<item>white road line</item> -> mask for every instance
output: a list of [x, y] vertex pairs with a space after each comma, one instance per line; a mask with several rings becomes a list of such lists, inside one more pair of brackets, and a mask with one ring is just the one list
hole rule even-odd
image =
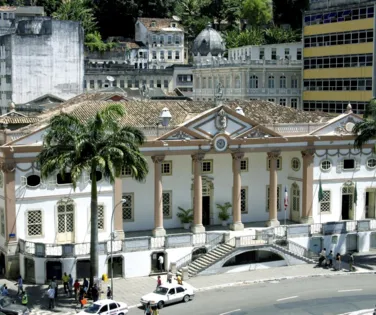
[[220, 315], [225, 315], [240, 311], [241, 311], [241, 309], [237, 309], [235, 310], [234, 310], [227, 312], [219, 314]]
[[364, 289], [351, 289], [347, 290], [340, 290], [338, 291], [339, 293], [344, 292], [354, 292], [361, 291]]
[[276, 300], [278, 301], [282, 301], [296, 298], [299, 296], [292, 296], [290, 297], [283, 298]]

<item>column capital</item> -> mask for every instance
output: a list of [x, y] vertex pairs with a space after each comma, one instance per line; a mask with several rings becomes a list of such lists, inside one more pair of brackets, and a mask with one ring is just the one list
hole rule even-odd
[[1, 171], [3, 171], [5, 173], [12, 172], [14, 171], [16, 167], [16, 163], [13, 161], [2, 161], [4, 162], [0, 162], [0, 167]]
[[235, 160], [240, 160], [244, 158], [244, 153], [242, 152], [234, 152], [236, 153], [232, 153], [232, 159]]
[[204, 153], [198, 153], [191, 155], [193, 161], [198, 162], [200, 162], [204, 159], [205, 155]]
[[301, 151], [302, 156], [303, 160], [305, 158], [313, 158], [315, 153], [315, 149], [307, 149], [303, 151]]
[[166, 156], [152, 156], [152, 161], [155, 163], [162, 163], [164, 161], [165, 157]]
[[281, 151], [270, 151], [272, 152], [267, 152], [267, 155], [269, 159], [276, 159], [280, 157]]

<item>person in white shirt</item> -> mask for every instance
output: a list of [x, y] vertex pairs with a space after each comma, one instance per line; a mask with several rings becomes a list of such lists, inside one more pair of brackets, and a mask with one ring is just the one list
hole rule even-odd
[[54, 309], [55, 305], [54, 306], [55, 298], [55, 289], [50, 286], [47, 292], [47, 294], [49, 301], [49, 309]]
[[326, 258], [326, 248], [325, 248], [321, 251], [318, 265], [321, 266], [324, 261]]
[[162, 273], [164, 270], [164, 259], [163, 255], [160, 255], [158, 258], [160, 270]]

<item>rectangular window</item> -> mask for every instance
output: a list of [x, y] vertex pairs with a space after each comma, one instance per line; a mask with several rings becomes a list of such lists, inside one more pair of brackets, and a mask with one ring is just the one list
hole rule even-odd
[[213, 165], [213, 161], [211, 160], [203, 160], [202, 163], [202, 172], [203, 174], [212, 173], [213, 171], [212, 167]]
[[298, 101], [296, 98], [292, 98], [291, 101], [291, 108], [297, 109], [297, 105]]
[[163, 60], [165, 59], [164, 51], [160, 51], [160, 59]]
[[[277, 170], [281, 170], [282, 168], [282, 157], [278, 157], [277, 160]], [[271, 161], [272, 160], [268, 159], [267, 166], [267, 170], [270, 170], [270, 165]]]
[[122, 205], [122, 213], [123, 221], [129, 222], [134, 221], [134, 194], [132, 193], [123, 193], [122, 198], [126, 200]]
[[0, 234], [3, 236], [5, 236], [5, 212], [4, 208], [0, 208]]
[[168, 80], [164, 80], [164, 88], [168, 88]]
[[277, 53], [276, 48], [272, 48], [271, 54], [271, 58], [272, 60], [276, 60], [277, 58]]
[[94, 81], [95, 80], [90, 80], [89, 83], [90, 89], [94, 89], [95, 84]]
[[161, 88], [161, 81], [159, 78], [157, 81], [157, 88]]
[[156, 51], [152, 51], [152, 59], [157, 59], [157, 52]]
[[166, 218], [171, 218], [172, 216], [172, 192], [170, 191], [164, 191], [162, 194], [163, 213], [163, 217]]
[[292, 78], [291, 81], [291, 88], [296, 89], [298, 88], [298, 79], [296, 78]]
[[171, 60], [172, 58], [172, 51], [168, 51], [168, 59]]
[[104, 219], [105, 216], [104, 211], [104, 206], [105, 205], [101, 204], [99, 205], [98, 206], [98, 211], [97, 209], [98, 219], [98, 230], [104, 230], [105, 226]]
[[248, 187], [242, 187], [241, 190], [241, 213], [248, 213], [248, 207], [247, 209], [248, 201]]
[[299, 48], [297, 50], [297, 60], [302, 60], [302, 50], [303, 49]]
[[208, 88], [211, 89], [212, 87], [212, 77], [209, 77], [208, 80]]
[[[280, 200], [281, 194], [282, 185], [278, 185], [277, 188], [277, 211], [280, 211], [281, 209], [281, 204]], [[267, 212], [269, 212], [270, 206], [270, 187], [271, 186], [267, 185]]]
[[259, 59], [262, 60], [264, 59], [265, 53], [264, 48], [260, 48], [259, 55]]
[[66, 173], [62, 176], [59, 172], [59, 175], [58, 173], [56, 179], [57, 184], [61, 185], [66, 184], [71, 184], [72, 182], [71, 173]]
[[127, 166], [126, 167], [122, 167], [121, 176], [122, 176], [126, 177], [131, 176], [131, 168]]
[[168, 36], [168, 42], [167, 42], [170, 46], [172, 43], [172, 36]]
[[164, 175], [172, 175], [172, 161], [165, 161], [161, 163], [161, 174]]
[[154, 88], [154, 80], [150, 79], [149, 83], [149, 87], [152, 88]]
[[353, 170], [355, 167], [355, 160], [353, 159], [344, 159], [343, 162], [343, 169], [346, 170]]
[[130, 88], [132, 87], [133, 83], [133, 81], [132, 80], [128, 80], [127, 83], [127, 87]]
[[268, 100], [269, 102], [273, 102], [274, 104], [275, 100], [274, 98], [269, 98]]
[[240, 163], [240, 170], [244, 172], [247, 172], [248, 170], [248, 158], [245, 158], [241, 160]]
[[175, 60], [180, 60], [180, 55], [179, 51], [175, 51]]
[[286, 99], [282, 98], [279, 100], [279, 104], [282, 106], [286, 106]]
[[178, 45], [180, 44], [180, 36], [176, 35], [175, 38], [175, 44]]
[[42, 211], [40, 210], [34, 210], [32, 211], [27, 211], [27, 235], [30, 236], [42, 236], [43, 231], [42, 226]]
[[289, 48], [285, 48], [285, 58], [289, 58], [290, 53], [290, 49]]
[[331, 203], [330, 205], [331, 199], [331, 192], [329, 191], [323, 191], [323, 197], [321, 201], [320, 202], [320, 211], [323, 212], [329, 213], [331, 209]]

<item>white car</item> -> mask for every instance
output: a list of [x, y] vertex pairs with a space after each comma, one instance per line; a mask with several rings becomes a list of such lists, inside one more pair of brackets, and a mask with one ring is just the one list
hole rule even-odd
[[150, 293], [142, 297], [140, 303], [145, 307], [149, 302], [151, 306], [157, 306], [160, 310], [165, 305], [183, 301], [187, 302], [194, 298], [194, 293], [191, 288], [187, 288], [181, 285], [175, 284], [165, 284], [160, 286], [152, 293]]
[[118, 302], [112, 300], [106, 299], [104, 300], [99, 300], [95, 302], [91, 305], [85, 308], [78, 313], [80, 315], [94, 314], [109, 315], [124, 315], [128, 313], [128, 307], [126, 303]]

